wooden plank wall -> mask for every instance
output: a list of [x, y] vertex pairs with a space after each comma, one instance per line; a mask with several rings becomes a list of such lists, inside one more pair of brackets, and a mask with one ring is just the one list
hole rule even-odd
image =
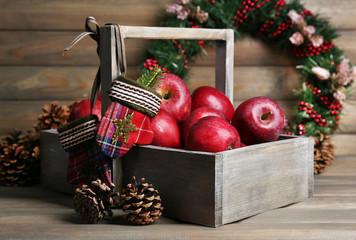
[[[85, 0], [70, 1], [30, 0], [22, 0], [12, 1], [0, 0], [0, 112], [0, 135], [4, 135], [15, 127], [24, 130], [31, 129], [43, 105], [54, 100], [59, 100], [61, 104], [67, 104], [75, 99], [88, 97], [99, 61], [95, 51], [95, 42], [89, 38], [84, 39], [69, 52], [63, 55], [63, 50], [84, 28], [85, 18], [90, 15], [95, 16], [101, 25], [110, 22], [134, 26], [155, 26], [157, 22], [157, 13], [162, 12], [164, 8], [172, 0], [153, 0], [149, 1], [135, 0], [115, 0], [111, 1]], [[282, 53], [273, 50], [259, 41], [247, 37], [236, 42], [235, 47], [235, 71], [234, 102], [235, 108], [242, 101], [253, 96], [262, 95], [276, 99], [282, 106], [289, 116], [292, 105], [297, 101], [291, 90], [296, 87], [298, 82], [298, 74], [292, 61]], [[336, 42], [345, 52], [348, 57], [356, 61], [356, 2], [352, 0], [304, 0], [306, 7], [312, 11], [330, 19], [338, 29], [341, 36]], [[341, 129], [334, 138], [337, 149], [337, 154], [355, 154], [356, 132], [356, 99], [355, 94], [345, 105], [344, 115], [341, 122]], [[189, 85], [190, 91], [201, 85], [213, 85], [215, 53], [213, 48], [206, 48], [207, 55], [199, 59], [191, 69], [191, 76]], [[128, 76], [134, 78], [138, 76], [137, 66], [140, 58], [141, 46], [148, 42], [142, 40], [127, 40], [126, 44], [129, 67]], [[355, 85], [352, 92], [356, 91]]]

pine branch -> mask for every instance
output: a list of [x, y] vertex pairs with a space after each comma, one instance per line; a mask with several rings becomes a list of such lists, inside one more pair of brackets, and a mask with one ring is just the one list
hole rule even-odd
[[142, 76], [141, 77], [137, 79], [137, 81], [150, 88], [154, 89], [158, 87], [161, 83], [162, 82], [163, 74], [165, 73], [162, 69], [157, 66], [154, 66], [156, 67], [152, 70], [146, 70], [146, 72], [142, 74]]

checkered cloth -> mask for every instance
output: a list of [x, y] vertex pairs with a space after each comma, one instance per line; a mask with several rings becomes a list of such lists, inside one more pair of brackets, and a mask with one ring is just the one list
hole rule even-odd
[[92, 180], [100, 179], [107, 184], [111, 184], [111, 163], [110, 159], [106, 158], [100, 150], [95, 141], [96, 131], [98, 124], [98, 118], [94, 115], [89, 115], [64, 125], [61, 125], [58, 129], [60, 142], [65, 151], [69, 151], [69, 159], [67, 171], [67, 179], [70, 184], [77, 185], [89, 184]]
[[94, 141], [85, 147], [69, 152], [69, 159], [67, 171], [67, 181], [71, 184], [81, 186], [84, 184], [89, 184], [90, 182], [99, 178], [108, 185], [111, 183], [111, 159], [106, 158], [102, 153]]
[[[146, 145], [151, 143], [153, 139], [153, 132], [151, 128], [151, 123], [149, 117], [142, 113], [129, 108], [117, 102], [112, 102], [109, 107], [102, 119], [98, 127], [96, 140], [102, 151], [106, 156], [113, 158], [117, 158], [122, 156], [130, 150], [134, 144], [139, 144]], [[132, 120], [130, 120], [130, 124], [134, 126], [136, 130], [129, 133], [128, 138], [125, 140], [124, 136], [115, 137], [115, 132], [117, 132], [117, 127], [114, 123], [114, 120], [121, 119], [125, 119], [129, 116], [132, 116]]]

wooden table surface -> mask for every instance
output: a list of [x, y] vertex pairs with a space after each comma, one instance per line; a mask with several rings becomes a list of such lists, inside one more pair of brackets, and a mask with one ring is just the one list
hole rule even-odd
[[122, 212], [114, 209], [114, 218], [106, 219], [95, 225], [83, 224], [79, 216], [74, 211], [71, 205], [72, 201], [72, 196], [45, 189], [39, 186], [15, 188], [0, 187], [0, 239], [339, 239], [356, 239], [356, 156], [338, 156], [333, 164], [322, 174], [315, 177], [315, 189], [313, 198], [306, 201], [263, 213], [238, 222], [226, 225], [215, 229], [179, 221], [162, 217], [154, 224], [146, 226], [134, 226], [126, 224], [122, 217]]

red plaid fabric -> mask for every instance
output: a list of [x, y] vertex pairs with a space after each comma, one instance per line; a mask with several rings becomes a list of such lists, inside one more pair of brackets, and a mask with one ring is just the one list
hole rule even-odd
[[89, 184], [90, 182], [99, 178], [108, 185], [111, 183], [111, 161], [103, 155], [98, 147], [94, 141], [85, 147], [70, 151], [69, 154], [70, 156], [68, 164], [67, 175], [67, 179], [70, 184], [81, 186], [84, 184]]
[[[98, 127], [96, 140], [102, 151], [106, 156], [113, 158], [117, 158], [122, 156], [130, 150], [134, 144], [140, 144], [144, 145], [152, 143], [153, 138], [153, 132], [151, 126], [150, 118], [144, 114], [137, 111], [131, 109], [116, 102], [112, 102], [109, 107], [101, 121]], [[130, 132], [126, 142], [124, 136], [121, 136], [113, 140], [115, 133], [117, 130], [113, 120], [120, 119], [126, 119], [129, 115], [133, 115], [131, 124], [136, 127], [136, 131]]]

